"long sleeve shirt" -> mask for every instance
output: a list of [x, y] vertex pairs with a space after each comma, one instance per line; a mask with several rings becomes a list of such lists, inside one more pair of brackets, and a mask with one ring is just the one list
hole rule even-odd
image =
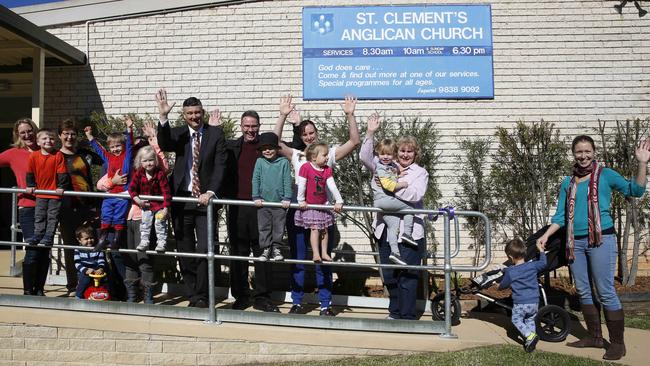
[[[28, 166], [26, 174], [27, 187], [33, 187], [39, 190], [48, 190], [65, 189], [69, 184], [69, 177], [66, 169], [64, 155], [58, 151], [45, 154], [39, 150], [31, 153], [28, 160]], [[62, 196], [42, 194], [37, 194], [36, 198], [55, 199], [61, 199]]]
[[172, 194], [168, 179], [162, 169], [156, 168], [151, 177], [148, 178], [145, 170], [141, 167], [134, 173], [129, 186], [129, 194], [133, 197], [141, 195], [163, 196], [164, 201], [150, 201], [150, 209], [154, 212], [171, 206]]
[[[601, 173], [598, 185], [598, 202], [600, 210], [601, 224], [602, 231], [613, 227], [614, 223], [610, 213], [610, 209], [612, 194], [614, 190], [618, 191], [626, 196], [641, 197], [644, 193], [646, 188], [637, 184], [635, 179], [627, 180], [615, 171], [609, 168], [604, 168]], [[588, 235], [588, 209], [587, 205], [589, 184], [590, 180], [588, 179], [577, 184], [576, 198], [574, 212], [574, 236], [580, 236]], [[556, 212], [552, 218], [551, 222], [563, 227], [565, 226], [566, 204], [567, 194], [571, 178], [569, 175], [562, 181]]]
[[[125, 133], [125, 143], [124, 150], [119, 155], [115, 155], [107, 151], [94, 139], [90, 141], [90, 145], [93, 149], [102, 159], [108, 166], [107, 174], [109, 178], [112, 178], [119, 169], [120, 174], [127, 174], [127, 179], [130, 175], [132, 155], [132, 137], [130, 133]], [[123, 186], [114, 186], [108, 191], [111, 193], [120, 193], [127, 190], [129, 182], [128, 182]]]
[[257, 159], [253, 172], [252, 185], [252, 200], [262, 199], [268, 202], [273, 202], [290, 201], [292, 193], [292, 186], [291, 169], [289, 161], [285, 157], [280, 157], [270, 160], [261, 157]]
[[100, 251], [83, 251], [76, 249], [74, 251], [74, 265], [78, 272], [85, 273], [89, 269], [95, 270], [101, 268], [106, 270], [106, 263], [105, 256], [104, 252]]
[[511, 266], [504, 269], [504, 275], [499, 285], [500, 291], [509, 287], [512, 289], [512, 296], [514, 304], [530, 304], [539, 302], [538, 274], [546, 268], [547, 264], [546, 254], [542, 251], [538, 260], [531, 261], [518, 265]]
[[[0, 153], [0, 168], [9, 167], [13, 172], [16, 179], [17, 187], [23, 189], [27, 187], [26, 182], [26, 177], [28, 165], [28, 160], [31, 152], [25, 148], [18, 148], [14, 147]], [[18, 207], [35, 207], [35, 196], [22, 193], [18, 195]]]
[[[405, 169], [406, 174], [399, 180], [408, 183], [408, 186], [395, 192], [395, 197], [412, 205], [414, 209], [419, 209], [423, 208], [423, 199], [426, 192], [429, 176], [425, 169], [414, 163]], [[373, 155], [374, 143], [373, 139], [365, 138], [362, 144], [359, 157], [364, 166], [371, 171], [375, 171], [379, 159]], [[412, 237], [417, 240], [423, 238], [425, 233], [424, 228], [424, 215], [415, 215]], [[385, 228], [385, 223], [381, 214], [377, 214], [373, 223], [376, 238], [380, 238]], [[400, 224], [400, 232], [403, 232], [403, 220]], [[376, 185], [373, 178], [370, 185]]]

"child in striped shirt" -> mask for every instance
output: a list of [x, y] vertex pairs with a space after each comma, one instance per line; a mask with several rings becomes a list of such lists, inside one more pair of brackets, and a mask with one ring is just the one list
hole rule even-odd
[[[78, 273], [78, 284], [76, 290], [76, 297], [83, 300], [85, 290], [93, 283], [93, 279], [89, 276], [94, 274], [99, 275], [104, 273], [107, 267], [104, 251], [84, 250], [74, 249], [74, 263]], [[95, 231], [90, 225], [83, 225], [76, 229], [75, 234], [79, 245], [85, 247], [93, 247], [95, 243]]]

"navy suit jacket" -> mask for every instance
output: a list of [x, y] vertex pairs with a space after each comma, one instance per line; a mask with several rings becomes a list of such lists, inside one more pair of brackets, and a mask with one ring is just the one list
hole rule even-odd
[[[199, 156], [199, 168], [200, 190], [202, 194], [211, 191], [217, 194], [220, 192], [223, 180], [226, 162], [225, 138], [222, 128], [204, 125]], [[189, 182], [189, 177], [185, 177], [187, 170], [187, 165], [189, 158], [192, 154], [192, 147], [189, 129], [187, 125], [171, 128], [168, 121], [165, 125], [158, 123], [158, 142], [162, 151], [171, 152], [175, 152], [175, 162], [173, 171], [172, 186], [174, 195], [179, 191], [187, 190], [187, 188], [182, 186], [183, 182]]]

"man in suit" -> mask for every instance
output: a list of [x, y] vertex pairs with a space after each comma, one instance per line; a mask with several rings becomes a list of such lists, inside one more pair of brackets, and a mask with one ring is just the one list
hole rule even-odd
[[[172, 182], [173, 195], [183, 197], [196, 197], [199, 203], [172, 203], [172, 216], [177, 248], [180, 252], [199, 253], [207, 253], [208, 234], [214, 237], [214, 233], [207, 234], [207, 213], [206, 206], [215, 193], [220, 191], [226, 162], [225, 141], [223, 129], [203, 124], [204, 111], [200, 100], [194, 97], [187, 98], [183, 103], [182, 114], [186, 126], [171, 128], [168, 121], [168, 114], [176, 103], [168, 104], [166, 90], [160, 89], [156, 95], [159, 112], [158, 137], [159, 146], [163, 151], [176, 153]], [[208, 283], [207, 260], [203, 258], [188, 258], [180, 257], [179, 262], [184, 282], [187, 288], [190, 307], [208, 307]]]

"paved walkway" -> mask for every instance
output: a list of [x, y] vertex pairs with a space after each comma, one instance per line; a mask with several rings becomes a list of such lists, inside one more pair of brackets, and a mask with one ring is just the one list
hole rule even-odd
[[[463, 318], [460, 325], [453, 327], [452, 331], [457, 335], [458, 339], [448, 339], [435, 335], [427, 335], [328, 330], [226, 323], [219, 325], [208, 325], [201, 321], [171, 319], [151, 317], [74, 312], [58, 310], [28, 309], [4, 306], [0, 312], [0, 323], [20, 323], [58, 327], [101, 329], [125, 332], [133, 332], [180, 336], [188, 336], [270, 343], [290, 343], [298, 345], [342, 346], [394, 351], [394, 353], [435, 351], [446, 352], [486, 345], [499, 344], [518, 344], [508, 333], [509, 319], [503, 315], [490, 313], [470, 313], [470, 318]], [[620, 363], [631, 365], [647, 365], [650, 357], [649, 339], [650, 331], [626, 328], [627, 355]], [[566, 347], [565, 342], [557, 343], [539, 342], [537, 349], [569, 355], [582, 356], [600, 360], [605, 350], [589, 349], [578, 349]], [[0, 259], [0, 294], [21, 294], [21, 278], [8, 277], [6, 262]], [[385, 316], [385, 310], [351, 308], [345, 310], [337, 316], [380, 318]], [[47, 287], [47, 296], [64, 296], [63, 286]], [[574, 332], [566, 341], [575, 341], [575, 334], [583, 334], [585, 328], [578, 323], [573, 323]], [[284, 305], [280, 308], [284, 314], [288, 311], [289, 305]], [[427, 321], [428, 317], [424, 318], [420, 321]]]

